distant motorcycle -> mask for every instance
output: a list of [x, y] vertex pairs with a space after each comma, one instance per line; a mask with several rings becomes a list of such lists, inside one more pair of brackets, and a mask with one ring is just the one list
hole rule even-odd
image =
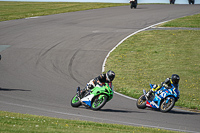
[[170, 0], [170, 4], [175, 4], [175, 0]]
[[93, 110], [98, 110], [102, 108], [107, 102], [113, 98], [113, 92], [112, 87], [111, 89], [107, 83], [104, 83], [106, 84], [102, 86], [100, 85], [96, 85], [96, 87], [91, 90], [84, 91], [83, 93], [79, 93], [81, 92], [80, 87], [77, 88], [77, 92], [75, 96], [72, 98], [71, 102], [71, 106], [74, 107], [78, 107], [82, 105], [83, 105], [88, 108], [91, 108]]
[[194, 4], [195, 2], [195, 0], [188, 0], [189, 4]]
[[132, 9], [133, 8], [137, 8], [137, 0], [130, 0], [130, 8]]
[[[176, 102], [178, 101], [180, 92], [179, 91], [179, 90], [173, 87], [170, 89], [166, 89], [163, 85], [162, 88], [148, 97], [146, 96], [146, 92], [144, 89], [143, 92], [144, 94], [140, 96], [136, 103], [137, 107], [140, 109], [145, 109], [147, 107], [153, 108], [160, 109], [161, 112], [168, 112], [174, 107], [175, 103]], [[153, 88], [153, 84], [150, 84], [151, 89]]]

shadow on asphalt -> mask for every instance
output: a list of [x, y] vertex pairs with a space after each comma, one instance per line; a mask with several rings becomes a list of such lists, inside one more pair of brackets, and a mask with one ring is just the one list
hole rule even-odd
[[18, 89], [12, 89], [4, 88], [0, 88], [0, 91], [32, 91], [30, 90]]
[[[191, 115], [200, 115], [200, 113], [196, 112], [189, 111], [185, 110], [180, 110], [182, 109], [178, 110], [180, 109], [174, 109], [170, 111], [163, 114], [178, 114]], [[164, 113], [159, 110], [160, 109], [151, 108], [146, 109], [149, 110], [156, 111], [162, 113]]]
[[132, 112], [139, 113], [145, 113], [143, 112], [133, 111], [123, 110], [109, 109], [102, 109], [98, 111], [109, 112], [115, 112], [128, 113], [134, 113]]
[[182, 110], [184, 111], [181, 110], [179, 111], [180, 110], [172, 110], [169, 112], [168, 113], [178, 114], [182, 114], [195, 115], [200, 115], [200, 113], [193, 112], [187, 111]]

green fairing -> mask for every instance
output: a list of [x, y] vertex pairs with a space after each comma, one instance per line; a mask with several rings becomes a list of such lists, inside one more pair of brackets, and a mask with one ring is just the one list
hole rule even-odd
[[72, 100], [73, 103], [79, 102], [79, 99], [75, 96]]
[[106, 86], [99, 87], [95, 87], [95, 88], [91, 90], [91, 94], [93, 94], [95, 96], [101, 94], [99, 98], [100, 100], [102, 96], [103, 97], [102, 93], [103, 94], [104, 94], [108, 97], [108, 101], [112, 99], [113, 97], [113, 91], [106, 82], [105, 85]]

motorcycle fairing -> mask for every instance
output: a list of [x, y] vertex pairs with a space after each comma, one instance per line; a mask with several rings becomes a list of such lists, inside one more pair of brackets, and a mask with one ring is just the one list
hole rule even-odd
[[156, 95], [155, 97], [152, 101], [148, 100], [147, 99], [146, 105], [147, 107], [158, 108], [159, 108], [159, 107], [161, 100], [158, 95], [156, 98]]
[[88, 96], [81, 99], [81, 101], [85, 103], [86, 104], [91, 107], [91, 103], [92, 99], [94, 96], [94, 94], [90, 94], [92, 95], [88, 95]]
[[[172, 84], [172, 88], [171, 89], [167, 89], [164, 87], [163, 87], [158, 91], [155, 93], [154, 94], [155, 96], [153, 100], [147, 100], [146, 105], [147, 107], [158, 108], [159, 108], [161, 100], [167, 98], [165, 97], [171, 97], [173, 95], [177, 98], [179, 94], [180, 93], [178, 89], [176, 89]], [[153, 84], [150, 84], [150, 87], [153, 88]], [[168, 98], [166, 102], [167, 104], [169, 100], [169, 98]], [[143, 92], [144, 94], [144, 91]]]
[[113, 92], [112, 87], [111, 89], [107, 83], [106, 84], [105, 86], [98, 86], [98, 89], [92, 89], [92, 94], [98, 95], [103, 94], [107, 95], [109, 99], [108, 100], [112, 99], [113, 97]]
[[146, 106], [151, 107], [153, 106], [149, 103], [149, 102], [148, 100], [146, 103]]
[[[163, 98], [160, 94], [159, 96], [159, 91], [155, 93], [154, 94], [154, 99], [152, 100], [147, 100], [146, 105], [147, 107], [158, 108], [159, 108], [159, 106], [162, 98], [163, 100]], [[153, 84], [150, 84], [150, 87], [153, 88]], [[145, 95], [146, 91], [145, 93], [143, 89], [143, 92]], [[164, 92], [163, 94], [165, 95]], [[162, 93], [161, 92], [161, 94], [162, 94]]]

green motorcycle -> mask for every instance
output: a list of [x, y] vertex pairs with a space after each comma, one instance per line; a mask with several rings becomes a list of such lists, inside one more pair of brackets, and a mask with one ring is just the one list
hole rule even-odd
[[102, 108], [107, 102], [113, 98], [113, 93], [114, 93], [112, 89], [112, 87], [111, 89], [107, 83], [104, 84], [106, 85], [100, 86], [101, 85], [96, 85], [96, 87], [90, 90], [85, 90], [87, 91], [80, 90], [80, 87], [77, 88], [77, 92], [75, 96], [72, 98], [71, 102], [71, 106], [74, 107], [78, 107], [82, 105], [86, 106], [87, 107], [92, 109], [93, 110], [98, 110]]

